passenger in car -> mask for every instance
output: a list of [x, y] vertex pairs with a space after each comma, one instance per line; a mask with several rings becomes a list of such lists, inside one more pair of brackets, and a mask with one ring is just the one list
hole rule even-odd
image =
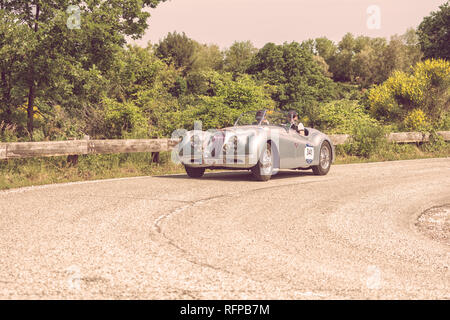
[[304, 136], [305, 134], [305, 128], [303, 124], [302, 123], [298, 123], [298, 114], [296, 111], [292, 110], [288, 112], [288, 120], [291, 125], [291, 126], [289, 127], [293, 129], [301, 135]]

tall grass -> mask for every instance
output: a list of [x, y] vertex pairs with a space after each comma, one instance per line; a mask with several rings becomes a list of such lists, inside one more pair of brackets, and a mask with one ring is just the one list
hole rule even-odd
[[386, 141], [375, 151], [371, 152], [365, 157], [356, 155], [348, 152], [349, 148], [345, 145], [337, 146], [336, 150], [337, 155], [336, 162], [338, 164], [356, 163], [367, 162], [374, 162], [417, 159], [450, 157], [450, 143], [446, 142], [437, 146], [433, 143], [413, 144], [406, 144], [390, 143]]
[[71, 166], [66, 157], [38, 158], [7, 160], [0, 161], [0, 189], [7, 189], [27, 186], [69, 182], [91, 180], [152, 175], [157, 175], [183, 172], [183, 167], [172, 163], [170, 160], [170, 152], [161, 153], [161, 164], [152, 163], [151, 153], [141, 153], [110, 155], [93, 155], [79, 156], [79, 161], [77, 166]]

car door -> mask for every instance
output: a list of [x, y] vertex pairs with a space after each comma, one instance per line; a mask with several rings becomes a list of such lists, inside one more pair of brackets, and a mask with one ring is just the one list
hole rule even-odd
[[304, 136], [299, 134], [296, 130], [290, 128], [289, 134], [294, 144], [296, 154], [295, 155], [296, 159], [295, 160], [295, 167], [309, 167], [312, 162], [314, 158], [314, 148], [309, 142], [308, 138]]
[[301, 144], [298, 139], [294, 134], [295, 130], [286, 128], [288, 127], [284, 127], [280, 131], [280, 167], [283, 169], [288, 169], [300, 167], [298, 159], [299, 148], [301, 148]]

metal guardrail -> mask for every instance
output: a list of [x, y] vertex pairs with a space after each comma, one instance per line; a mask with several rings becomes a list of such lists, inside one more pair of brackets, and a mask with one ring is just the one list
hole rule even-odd
[[[36, 157], [68, 156], [71, 162], [76, 163], [78, 155], [97, 154], [107, 154], [128, 153], [151, 152], [153, 155], [153, 159], [158, 162], [160, 152], [170, 151], [177, 145], [178, 141], [169, 139], [131, 139], [127, 140], [76, 140], [60, 141], [38, 142], [24, 142], [0, 143], [0, 160]], [[417, 143], [429, 141], [429, 134], [424, 134], [417, 132], [403, 132], [401, 133], [392, 133], [386, 138], [390, 141], [398, 143]], [[351, 141], [351, 135], [341, 134], [337, 135], [329, 135], [334, 145], [339, 145]], [[450, 141], [450, 131], [442, 131], [437, 133], [447, 141]]]

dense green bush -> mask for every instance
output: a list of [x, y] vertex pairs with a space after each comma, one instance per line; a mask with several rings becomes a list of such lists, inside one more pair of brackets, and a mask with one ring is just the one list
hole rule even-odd
[[195, 96], [186, 107], [182, 110], [173, 111], [166, 114], [161, 114], [161, 118], [172, 120], [166, 122], [166, 134], [171, 134], [172, 131], [179, 128], [192, 129], [196, 120], [202, 121], [203, 130], [214, 128], [222, 128], [228, 126], [232, 126], [240, 114], [244, 112], [258, 110], [264, 108], [273, 109], [275, 104], [271, 98], [266, 88], [255, 81], [248, 75], [233, 77], [231, 73], [220, 73], [213, 71], [206, 71], [202, 75], [206, 87], [203, 94]]
[[121, 103], [111, 99], [104, 99], [103, 103], [105, 111], [105, 122], [106, 126], [105, 130], [107, 138], [148, 138], [148, 122], [141, 109], [131, 102]]
[[7, 124], [4, 122], [0, 122], [0, 141], [3, 142], [16, 142], [18, 139], [16, 130], [16, 126], [11, 124]]
[[445, 131], [450, 130], [450, 112], [447, 112], [443, 114], [439, 120], [436, 125], [436, 129], [439, 130]]
[[371, 118], [369, 114], [367, 114], [362, 106], [357, 101], [347, 100], [337, 100], [329, 103], [325, 104], [320, 107], [319, 121], [321, 129], [329, 133], [340, 134], [348, 134], [353, 133], [355, 129], [362, 127], [367, 127], [374, 126], [378, 123], [375, 119]]
[[435, 130], [431, 130], [430, 134], [429, 141], [423, 145], [424, 150], [428, 152], [438, 152], [446, 148], [447, 144], [443, 138], [443, 137], [437, 134]]
[[352, 139], [350, 143], [345, 145], [345, 151], [349, 154], [368, 158], [372, 155], [378, 152], [387, 142], [384, 128], [378, 125], [368, 123], [358, 126], [354, 127], [352, 133]]

